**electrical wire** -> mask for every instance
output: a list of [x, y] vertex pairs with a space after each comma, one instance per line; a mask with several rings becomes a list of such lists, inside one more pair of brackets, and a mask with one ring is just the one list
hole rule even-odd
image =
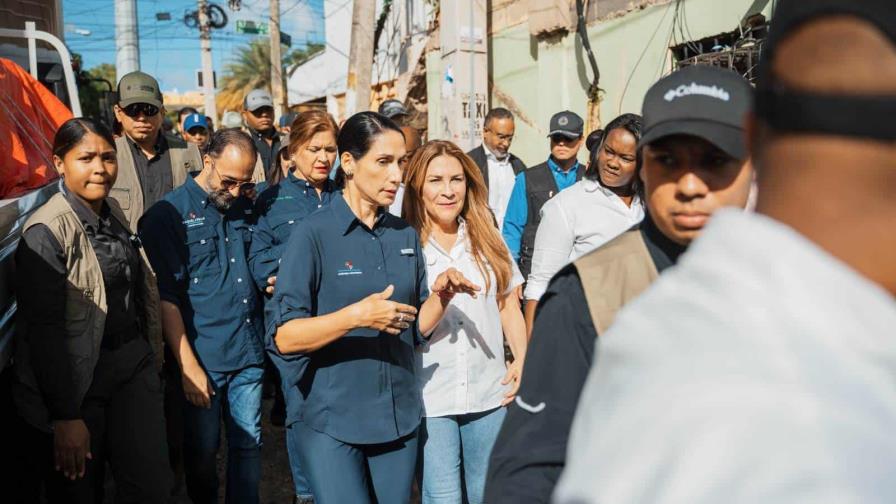
[[622, 114], [622, 106], [627, 90], [636, 71], [652, 42], [670, 11], [673, 5], [671, 2], [666, 8], [656, 27], [653, 31], [631, 71], [627, 79], [619, 101], [619, 108], [618, 113]]

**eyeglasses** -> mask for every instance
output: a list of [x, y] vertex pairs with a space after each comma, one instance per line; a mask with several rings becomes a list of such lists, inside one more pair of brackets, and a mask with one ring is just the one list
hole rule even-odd
[[260, 117], [266, 115], [273, 115], [273, 107], [263, 106], [249, 112], [256, 117]]
[[214, 161], [211, 165], [212, 170], [215, 172], [220, 182], [221, 188], [227, 191], [231, 191], [236, 187], [241, 194], [245, 195], [255, 189], [257, 183], [250, 181], [241, 181], [226, 177], [219, 173], [216, 168]]
[[571, 144], [577, 142], [579, 138], [570, 138], [570, 137], [558, 134], [550, 136], [550, 140], [554, 143], [558, 143]]
[[159, 107], [146, 103], [135, 103], [122, 108], [123, 112], [129, 117], [134, 118], [142, 114], [147, 117], [152, 117], [159, 113]]

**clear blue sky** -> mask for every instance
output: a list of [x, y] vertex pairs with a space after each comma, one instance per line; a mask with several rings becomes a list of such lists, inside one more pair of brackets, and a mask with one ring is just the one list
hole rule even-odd
[[[176, 89], [181, 92], [195, 89], [195, 71], [201, 67], [198, 30], [189, 28], [183, 23], [184, 12], [196, 10], [196, 2], [189, 0], [138, 0], [137, 4], [141, 61], [141, 70], [153, 75], [158, 79], [163, 90], [168, 91]], [[65, 40], [71, 50], [82, 55], [85, 69], [104, 63], [115, 64], [114, 0], [63, 0], [63, 11], [66, 28]], [[227, 8], [228, 0], [211, 0], [225, 9], [229, 18], [228, 24], [224, 29], [212, 31], [212, 50], [214, 67], [220, 80], [224, 66], [236, 49], [252, 40], [253, 36], [235, 33], [235, 20], [243, 19], [267, 23], [270, 3], [266, 0], [242, 0], [242, 9], [236, 13]], [[302, 48], [307, 42], [324, 42], [323, 0], [280, 0], [282, 30], [292, 36], [294, 48]], [[171, 21], [156, 21], [156, 12], [170, 12]], [[90, 29], [91, 35], [85, 36], [75, 33], [75, 29]]]

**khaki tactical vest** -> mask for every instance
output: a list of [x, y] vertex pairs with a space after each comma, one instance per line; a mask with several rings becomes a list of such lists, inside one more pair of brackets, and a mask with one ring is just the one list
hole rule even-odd
[[[63, 249], [66, 258], [67, 278], [65, 316], [64, 324], [66, 333], [65, 350], [72, 358], [74, 369], [72, 379], [75, 383], [78, 401], [82, 401], [92, 382], [95, 367], [99, 357], [107, 310], [106, 294], [100, 265], [82, 223], [64, 196], [59, 192], [30, 217], [23, 228], [23, 232], [38, 224], [46, 225]], [[18, 381], [16, 399], [22, 414], [33, 426], [48, 429], [48, 411], [43, 403], [30, 361], [27, 324], [20, 316], [19, 321], [15, 364]], [[156, 277], [143, 250], [140, 250], [142, 279], [138, 280], [136, 299], [139, 326], [152, 347], [159, 367], [163, 356], [160, 302]], [[114, 218], [127, 227], [127, 219], [115, 201], [107, 198]]]
[[[143, 194], [131, 148], [127, 140], [126, 134], [116, 139], [116, 144], [118, 164], [118, 175], [115, 183], [108, 197], [117, 201], [127, 218], [131, 231], [135, 233], [137, 224], [146, 209], [144, 203]], [[196, 146], [174, 137], [166, 136], [172, 173], [172, 189], [182, 185], [191, 172], [199, 172], [202, 168], [202, 161], [200, 153]]]
[[639, 230], [635, 229], [625, 233], [577, 260], [573, 263], [576, 268], [581, 281], [593, 323], [599, 337], [603, 335], [612, 324], [617, 313], [624, 305], [641, 294], [658, 277], [658, 272]]
[[251, 181], [257, 184], [266, 181], [266, 176], [261, 156], [257, 154], [256, 162]]

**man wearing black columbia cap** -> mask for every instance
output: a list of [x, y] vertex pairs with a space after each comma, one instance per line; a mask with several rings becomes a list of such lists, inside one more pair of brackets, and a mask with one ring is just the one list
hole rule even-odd
[[552, 280], [539, 303], [524, 369], [525, 378], [514, 402], [510, 406], [491, 457], [486, 490], [486, 502], [547, 502], [564, 466], [568, 436], [576, 406], [592, 362], [598, 337], [612, 325], [617, 310], [644, 291], [660, 273], [674, 265], [714, 212], [724, 206], [743, 208], [747, 203], [753, 173], [743, 141], [743, 122], [750, 105], [750, 86], [742, 77], [728, 70], [709, 67], [694, 67], [680, 70], [654, 84], [647, 93], [643, 107], [644, 128], [640, 144], [641, 164], [636, 168], [643, 183], [647, 215], [640, 225], [563, 268]]
[[536, 232], [541, 218], [540, 213], [542, 206], [552, 197], [581, 179], [586, 167], [577, 161], [577, 155], [584, 142], [583, 135], [584, 122], [580, 116], [569, 110], [552, 115], [549, 126], [549, 133], [551, 153], [547, 161], [525, 170], [517, 175], [506, 210], [502, 229], [502, 235], [514, 259], [518, 261], [523, 278], [527, 278], [530, 272]]
[[896, 432], [896, 350], [896, 264], [892, 252], [896, 247], [896, 128], [892, 127], [896, 101], [896, 13], [890, 0], [783, 0], [778, 3], [760, 63], [755, 112], [746, 119], [747, 144], [757, 167], [758, 201], [755, 214], [719, 211], [679, 265], [621, 313], [600, 345], [575, 418], [566, 470], [553, 499], [560, 504], [610, 502], [764, 503], [821, 502], [890, 503], [896, 501]]

